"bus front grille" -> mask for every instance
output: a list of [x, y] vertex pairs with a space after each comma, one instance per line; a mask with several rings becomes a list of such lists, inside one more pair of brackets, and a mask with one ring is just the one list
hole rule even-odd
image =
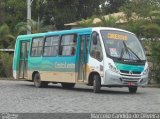
[[[120, 72], [126, 74], [130, 74], [130, 71], [120, 70]], [[137, 71], [132, 71], [132, 74], [141, 74], [141, 72]]]
[[140, 77], [141, 76], [141, 72], [134, 71], [130, 72], [131, 71], [120, 70], [120, 75], [125, 76]]
[[136, 85], [139, 81], [141, 79], [137, 78], [130, 78], [132, 79], [126, 78], [122, 78], [120, 79], [123, 83], [124, 84], [134, 83]]

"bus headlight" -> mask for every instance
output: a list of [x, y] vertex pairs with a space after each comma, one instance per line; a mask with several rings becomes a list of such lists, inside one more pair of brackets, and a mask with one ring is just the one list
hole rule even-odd
[[149, 73], [149, 68], [147, 68], [143, 71], [143, 75], [145, 75]]
[[109, 70], [110, 68], [113, 72], [118, 73], [119, 73], [119, 70], [114, 66], [110, 63], [108, 63], [109, 67]]

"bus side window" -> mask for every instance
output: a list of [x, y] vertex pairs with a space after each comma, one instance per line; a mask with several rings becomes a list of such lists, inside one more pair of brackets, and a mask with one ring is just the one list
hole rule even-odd
[[44, 47], [44, 51], [43, 56], [57, 56], [58, 54], [58, 48], [59, 40], [59, 36], [47, 36], [45, 40]]
[[[94, 32], [92, 35], [91, 45], [90, 50], [90, 55], [94, 58], [101, 61], [103, 58], [102, 49], [99, 37], [98, 33]], [[93, 35], [96, 35], [96, 37], [94, 36], [93, 38]], [[95, 40], [95, 38], [96, 38], [96, 39]]]
[[41, 56], [42, 55], [43, 43], [43, 37], [39, 37], [37, 38], [33, 38], [31, 50], [31, 56], [34, 57]]
[[74, 34], [70, 34], [72, 35], [63, 35], [61, 40], [60, 51], [60, 55], [65, 56], [71, 56], [75, 55], [76, 49], [76, 40], [77, 42], [76, 35]]

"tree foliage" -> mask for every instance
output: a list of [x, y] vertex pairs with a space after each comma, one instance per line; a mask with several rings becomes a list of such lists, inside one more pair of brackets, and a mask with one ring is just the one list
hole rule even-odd
[[7, 24], [4, 24], [0, 26], [0, 48], [6, 48], [11, 44], [9, 43], [13, 41], [12, 40], [15, 38], [13, 37], [15, 36], [11, 35], [9, 27]]
[[8, 53], [4, 53], [0, 52], [0, 77], [12, 77], [12, 69], [13, 55]]
[[104, 14], [109, 14], [113, 13], [118, 12], [120, 7], [129, 2], [129, 0], [104, 0], [101, 6], [102, 8], [103, 15]]
[[[143, 36], [152, 38], [157, 36], [159, 34], [160, 20], [160, 1], [158, 0], [148, 0], [146, 3], [146, 0], [132, 0], [132, 2], [127, 3], [122, 7], [119, 9], [122, 11], [126, 14], [126, 18], [127, 18], [129, 24], [126, 25], [125, 28], [130, 30], [131, 31], [135, 33], [139, 36], [139, 35], [143, 35]], [[136, 16], [138, 20], [133, 20], [132, 18], [134, 14]]]
[[160, 70], [160, 41], [155, 41], [151, 43], [151, 50], [152, 56], [151, 54], [152, 58], [151, 56], [151, 61], [153, 64], [153, 70], [151, 70], [152, 72], [151, 71], [152, 75], [152, 78], [159, 83], [160, 83], [160, 72], [159, 74]]
[[[110, 16], [106, 18], [103, 16], [94, 16], [90, 18], [89, 18], [86, 20], [84, 19], [80, 22], [78, 24], [79, 27], [116, 27], [116, 23], [118, 20], [118, 18], [111, 16]], [[95, 23], [94, 23], [97, 19], [99, 21]]]
[[85, 19], [92, 16], [93, 15], [98, 14], [100, 13], [100, 9], [99, 6], [103, 0], [71, 0], [67, 1], [61, 0], [54, 1], [56, 0], [48, 0], [46, 6], [44, 18], [46, 20], [44, 20], [46, 24], [52, 23], [55, 24], [57, 29], [65, 29], [64, 24], [64, 23], [68, 23], [83, 19]]
[[27, 12], [26, 6], [27, 8], [26, 3], [26, 1], [24, 0], [2, 0], [1, 3], [3, 3], [3, 10], [2, 8], [4, 16], [3, 15], [4, 19], [3, 17], [3, 23], [6, 23], [10, 28], [11, 32], [15, 33], [14, 32], [14, 28], [16, 24], [22, 21], [26, 21], [26, 10]]

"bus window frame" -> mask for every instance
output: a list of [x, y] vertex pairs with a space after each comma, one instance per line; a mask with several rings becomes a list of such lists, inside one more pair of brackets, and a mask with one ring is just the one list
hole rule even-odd
[[[72, 57], [76, 56], [77, 52], [77, 48], [78, 40], [78, 34], [76, 33], [70, 33], [66, 34], [61, 34], [60, 39], [59, 45], [59, 49], [58, 56], [61, 57]], [[61, 51], [61, 47], [62, 37], [67, 35], [74, 35], [74, 36], [76, 39], [76, 43], [75, 47], [76, 49], [74, 55], [59, 55], [62, 53], [59, 53], [63, 51]]]
[[[44, 40], [44, 36], [40, 36], [36, 37], [32, 37], [30, 50], [30, 57], [42, 57], [43, 52]], [[37, 38], [43, 38], [42, 47], [42, 54], [41, 52], [40, 56], [33, 56], [31, 55], [32, 53], [33, 40]]]
[[[55, 57], [59, 56], [60, 44], [61, 35], [47, 35], [49, 36], [45, 36], [43, 44], [43, 50], [42, 57]], [[47, 37], [53, 37], [54, 36], [58, 36], [59, 40], [58, 38], [58, 46], [57, 44], [58, 48], [57, 55], [47, 56], [44, 55], [45, 42]], [[52, 47], [51, 45], [50, 47]]]

